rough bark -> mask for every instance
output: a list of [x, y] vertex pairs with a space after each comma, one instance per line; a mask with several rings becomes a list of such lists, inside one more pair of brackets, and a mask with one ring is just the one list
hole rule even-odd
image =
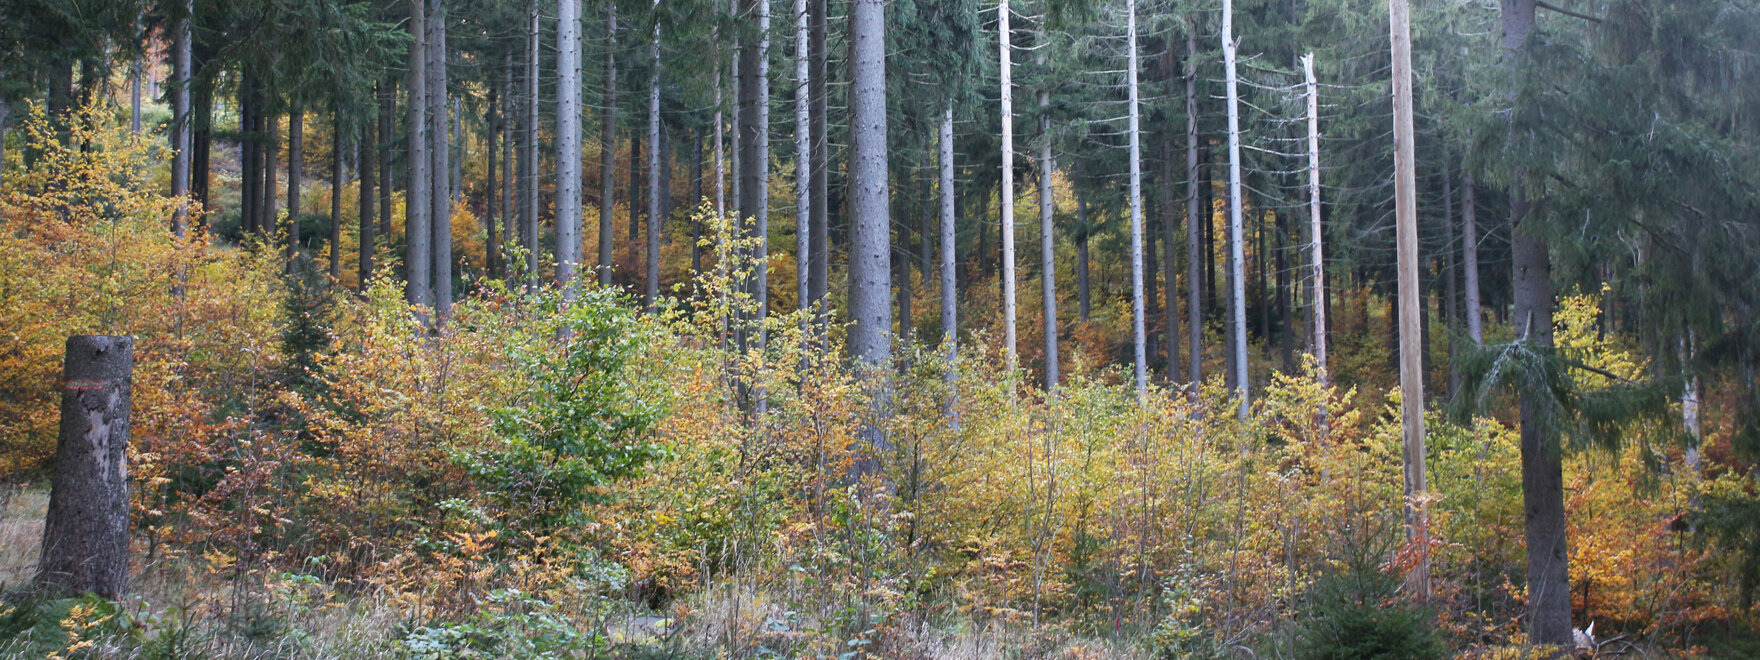
[[1129, 202], [1130, 222], [1133, 330], [1134, 344], [1134, 373], [1137, 397], [1140, 403], [1147, 397], [1147, 361], [1145, 299], [1144, 242], [1138, 72], [1138, 42], [1135, 0], [1127, 0], [1127, 63]]
[[332, 141], [330, 227], [329, 242], [329, 274], [333, 283], [341, 280], [342, 229], [343, 156], [345, 144], [341, 113], [339, 107], [333, 115]]
[[301, 203], [300, 194], [303, 183], [303, 131], [304, 122], [303, 110], [297, 106], [289, 112], [288, 147], [287, 198], [287, 220], [288, 234], [286, 248], [286, 255], [290, 266], [301, 245], [300, 227]]
[[1014, 207], [1012, 80], [1012, 62], [1010, 24], [1011, 13], [1009, 0], [1001, 0], [998, 9], [999, 71], [1000, 77], [1001, 184], [1000, 225], [1002, 256], [1002, 274], [1001, 283], [1003, 300], [1005, 364], [1011, 378], [1018, 365], [1016, 329], [1016, 281]]
[[1229, 176], [1229, 230], [1231, 334], [1231, 370], [1233, 385], [1239, 398], [1239, 418], [1246, 421], [1250, 411], [1247, 365], [1246, 324], [1242, 212], [1240, 135], [1238, 106], [1239, 98], [1236, 68], [1236, 43], [1233, 36], [1232, 0], [1224, 0], [1221, 37], [1225, 60], [1225, 78], [1227, 105]]
[[80, 335], [67, 339], [58, 446], [35, 586], [41, 590], [69, 593], [91, 592], [108, 599], [121, 598], [129, 589], [129, 485], [127, 452], [133, 359], [133, 337]]
[[1186, 207], [1187, 325], [1187, 354], [1189, 361], [1185, 382], [1195, 385], [1201, 382], [1203, 314], [1201, 299], [1203, 284], [1201, 276], [1200, 241], [1200, 223], [1208, 223], [1208, 210], [1200, 207], [1200, 156], [1198, 127], [1196, 51], [1196, 28], [1190, 28], [1186, 36], [1186, 58], [1184, 75], [1187, 122], [1186, 127]]
[[[1039, 116], [1038, 120], [1039, 136], [1038, 181], [1040, 239], [1040, 267], [1046, 388], [1048, 392], [1055, 390], [1059, 380], [1057, 293], [1055, 273], [1054, 183], [1055, 173], [1050, 126], [1048, 89], [1041, 89], [1038, 94]], [[1036, 62], [1041, 68], [1044, 64], [1045, 50], [1049, 45], [1042, 31], [1039, 40]]]
[[1313, 53], [1308, 53], [1303, 59], [1307, 106], [1308, 213], [1310, 249], [1310, 286], [1312, 293], [1312, 317], [1311, 339], [1318, 377], [1323, 384], [1328, 379], [1326, 293], [1320, 188], [1317, 85], [1313, 69]]
[[1084, 228], [1082, 235], [1076, 240], [1079, 318], [1084, 323], [1089, 322], [1091, 314], [1090, 261], [1090, 233], [1087, 229], [1087, 214], [1086, 199], [1079, 186], [1075, 192], [1077, 211], [1077, 224]]
[[811, 265], [813, 246], [811, 225], [813, 162], [812, 155], [811, 114], [810, 19], [807, 0], [794, 0], [793, 5], [795, 36], [795, 85], [793, 97], [795, 108], [795, 159], [796, 163], [794, 183], [796, 198], [796, 252], [797, 304], [803, 308], [810, 307], [813, 303], [811, 288]]
[[[647, 141], [650, 146], [647, 164], [648, 195], [647, 202], [648, 209], [643, 302], [645, 307], [650, 313], [657, 311], [659, 283], [659, 259], [662, 186], [661, 173], [662, 152], [660, 116], [660, 36], [658, 23], [654, 28], [650, 46], [651, 56]], [[658, 8], [658, 0], [653, 5]]]
[[447, 23], [449, 19], [445, 0], [430, 0], [427, 18], [429, 27], [426, 45], [428, 52], [426, 93], [428, 102], [430, 173], [432, 177], [430, 211], [432, 237], [430, 243], [432, 263], [430, 272], [434, 306], [440, 323], [450, 318], [452, 303], [453, 263], [451, 213], [453, 194], [451, 158], [452, 141], [449, 137], [449, 95], [447, 65]]
[[1463, 308], [1467, 335], [1477, 347], [1483, 341], [1478, 254], [1478, 233], [1476, 227], [1476, 194], [1473, 174], [1469, 171], [1463, 173], [1461, 186], [1462, 224]]
[[410, 0], [412, 12], [410, 24], [412, 40], [409, 64], [407, 145], [407, 167], [405, 237], [406, 298], [412, 305], [423, 306], [432, 305], [431, 269], [430, 161], [428, 153], [427, 91], [427, 21], [426, 0]]
[[362, 121], [361, 126], [361, 135], [357, 141], [360, 180], [357, 205], [359, 227], [358, 234], [358, 276], [359, 290], [365, 293], [373, 275], [377, 236], [376, 186], [379, 170], [377, 163], [378, 138], [374, 121]]
[[940, 121], [939, 135], [940, 255], [941, 310], [940, 316], [944, 345], [950, 365], [957, 355], [957, 333], [956, 210], [953, 141], [953, 108], [950, 100]]
[[[175, 151], [172, 167], [172, 196], [187, 196], [190, 191], [192, 147], [191, 138], [192, 116], [190, 111], [191, 59], [192, 40], [189, 14], [193, 0], [185, 0], [182, 14], [175, 23], [175, 50], [173, 70], [174, 82], [172, 97], [172, 147]], [[187, 203], [180, 203], [173, 215], [172, 230], [179, 239], [185, 236], [189, 218]], [[138, 135], [140, 131], [140, 69], [138, 59], [134, 71], [133, 102], [134, 132]]]
[[396, 78], [388, 76], [380, 84], [379, 90], [378, 141], [374, 145], [374, 159], [380, 169], [377, 179], [378, 203], [378, 235], [389, 241], [391, 237], [391, 195], [394, 185], [394, 159], [386, 145], [395, 141]]
[[486, 142], [486, 177], [483, 200], [483, 221], [485, 232], [485, 265], [488, 275], [494, 276], [500, 273], [499, 239], [497, 233], [497, 167], [500, 148], [498, 142], [501, 135], [501, 120], [499, 87], [491, 80], [487, 88], [487, 110], [488, 114], [487, 129], [483, 135]]
[[1407, 585], [1421, 602], [1430, 598], [1430, 576], [1424, 411], [1423, 329], [1420, 318], [1421, 295], [1418, 274], [1420, 264], [1418, 250], [1416, 169], [1412, 88], [1410, 14], [1409, 0], [1390, 0], [1390, 22], [1394, 107], [1396, 237], [1399, 313], [1402, 455], [1404, 467], [1406, 537], [1420, 552], [1406, 576]]
[[539, 258], [538, 241], [539, 230], [538, 159], [538, 129], [540, 122], [540, 77], [539, 70], [540, 50], [540, 17], [537, 0], [532, 0], [528, 7], [525, 76], [524, 81], [526, 88], [524, 99], [526, 111], [522, 144], [522, 183], [521, 200], [523, 237], [526, 251], [527, 269], [530, 286], [537, 287]]
[[809, 28], [809, 89], [811, 153], [810, 200], [810, 242], [812, 249], [809, 262], [809, 300], [821, 306], [817, 317], [820, 336], [826, 332], [830, 313], [825, 303], [828, 290], [829, 217], [829, 169], [827, 68], [828, 0], [808, 0], [810, 17]]
[[610, 286], [613, 269], [613, 251], [615, 184], [617, 81], [616, 52], [617, 48], [617, 20], [615, 3], [607, 3], [605, 28], [608, 45], [605, 53], [603, 105], [601, 110], [599, 218], [596, 268], [598, 281], [601, 286]]

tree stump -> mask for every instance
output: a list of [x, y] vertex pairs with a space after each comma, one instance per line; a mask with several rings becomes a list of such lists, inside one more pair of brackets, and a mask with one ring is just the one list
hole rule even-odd
[[37, 589], [78, 593], [91, 592], [113, 600], [128, 591], [129, 491], [127, 464], [131, 376], [133, 364], [133, 337], [90, 335], [71, 337], [67, 340], [59, 438], [36, 584]]

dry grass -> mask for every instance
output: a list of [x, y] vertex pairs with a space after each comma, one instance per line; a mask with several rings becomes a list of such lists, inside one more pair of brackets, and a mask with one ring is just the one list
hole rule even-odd
[[41, 539], [48, 502], [48, 491], [46, 487], [16, 487], [9, 484], [0, 484], [0, 489], [17, 489], [0, 495], [0, 535], [0, 592], [19, 589], [27, 585], [34, 576], [40, 552]]

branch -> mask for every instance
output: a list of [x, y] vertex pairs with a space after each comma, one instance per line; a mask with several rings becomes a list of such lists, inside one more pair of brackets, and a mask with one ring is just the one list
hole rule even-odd
[[1552, 5], [1542, 1], [1537, 1], [1536, 6], [1542, 8], [1569, 16], [1598, 23], [1604, 22], [1604, 19], [1589, 15], [1579, 13]]

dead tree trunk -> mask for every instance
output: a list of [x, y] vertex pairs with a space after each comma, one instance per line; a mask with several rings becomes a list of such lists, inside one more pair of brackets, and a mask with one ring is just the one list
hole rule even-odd
[[38, 589], [78, 593], [91, 592], [115, 600], [128, 590], [129, 494], [127, 467], [130, 391], [133, 360], [133, 338], [128, 336], [80, 335], [67, 339], [60, 432], [36, 585]]

